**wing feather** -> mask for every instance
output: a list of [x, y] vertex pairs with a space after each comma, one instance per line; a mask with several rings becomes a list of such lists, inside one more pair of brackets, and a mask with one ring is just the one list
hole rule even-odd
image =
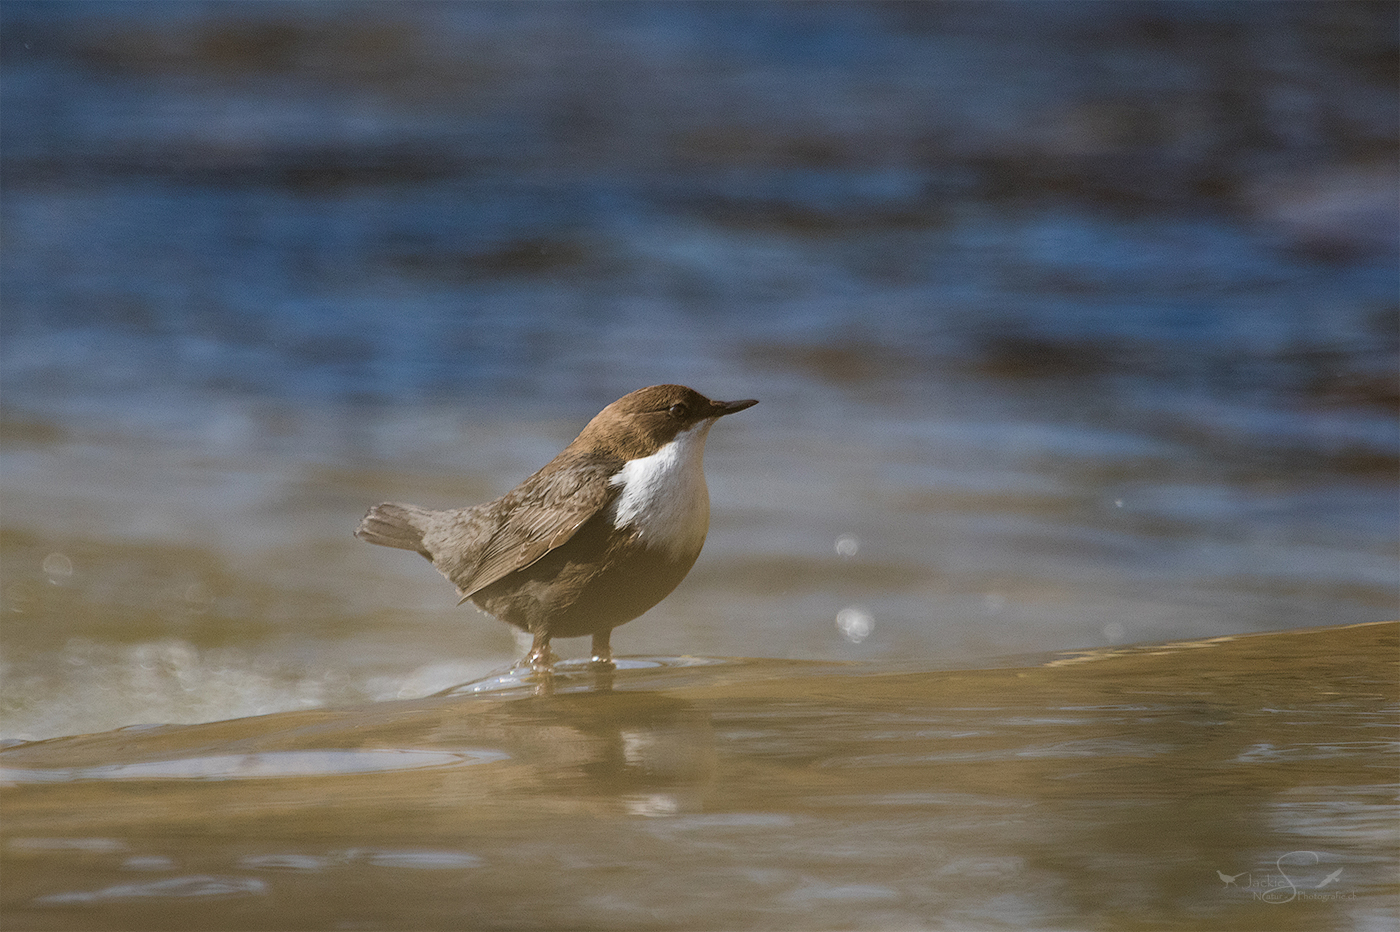
[[441, 520], [424, 537], [436, 567], [457, 586], [463, 600], [513, 572], [528, 567], [570, 539], [583, 524], [607, 507], [619, 492], [608, 484], [613, 464], [601, 461], [572, 463], [566, 468], [542, 469], [501, 499], [473, 508], [439, 513]]

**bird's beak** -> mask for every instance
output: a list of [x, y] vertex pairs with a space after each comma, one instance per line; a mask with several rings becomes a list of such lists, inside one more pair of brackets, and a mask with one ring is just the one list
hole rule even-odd
[[758, 400], [753, 399], [742, 400], [725, 402], [721, 401], [712, 401], [712, 417], [720, 417], [738, 412], [744, 410], [757, 404]]

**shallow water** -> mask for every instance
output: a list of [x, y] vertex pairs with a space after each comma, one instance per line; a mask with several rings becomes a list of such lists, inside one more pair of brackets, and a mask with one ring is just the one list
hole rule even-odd
[[[1394, 918], [1393, 849], [1380, 819], [1395, 777], [1374, 741], [1390, 741], [1389, 628], [1352, 627], [1396, 618], [1400, 233], [1394, 12], [1383, 4], [309, 4], [4, 2], [0, 24], [0, 737], [7, 741], [5, 921], [75, 926], [1066, 927], [1372, 928]], [[718, 425], [707, 454], [713, 526], [698, 565], [673, 596], [614, 636], [627, 661], [607, 685], [578, 670], [543, 685], [501, 673], [524, 649], [413, 555], [368, 547], [349, 535], [368, 505], [390, 499], [453, 507], [499, 496], [554, 455], [605, 404], [640, 385], [674, 381], [762, 404]], [[1050, 666], [1041, 654], [1165, 642], [1209, 645]], [[1252, 897], [1271, 885], [1300, 893], [1285, 904]]]
[[1391, 622], [1068, 654], [991, 669], [917, 673], [868, 664], [629, 657], [611, 674], [568, 663], [547, 680], [533, 673], [468, 683], [437, 697], [195, 725], [139, 728], [16, 746], [3, 750], [6, 925], [28, 928], [978, 928], [1389, 929], [1400, 907], [1395, 871], [1399, 625]]

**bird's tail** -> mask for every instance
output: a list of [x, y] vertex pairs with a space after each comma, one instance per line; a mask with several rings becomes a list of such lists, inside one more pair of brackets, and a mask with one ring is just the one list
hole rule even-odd
[[417, 506], [392, 503], [382, 503], [371, 508], [362, 520], [355, 533], [358, 538], [373, 544], [415, 551], [430, 559], [431, 555], [426, 550], [423, 538], [426, 527], [425, 520], [432, 512]]

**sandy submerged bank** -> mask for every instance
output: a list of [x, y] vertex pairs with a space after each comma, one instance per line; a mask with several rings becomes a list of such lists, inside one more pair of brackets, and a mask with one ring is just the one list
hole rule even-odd
[[860, 664], [749, 660], [629, 660], [609, 678], [576, 667], [559, 673], [548, 696], [531, 683], [485, 682], [426, 699], [287, 713], [190, 726], [145, 726], [14, 746], [2, 751], [6, 922], [24, 928], [421, 928], [449, 922], [477, 927], [796, 928], [1117, 923], [1133, 914], [1184, 927], [1279, 928], [1362, 927], [1396, 911], [1393, 784], [1400, 623], [1386, 622], [1056, 655], [1033, 665], [920, 673]]

